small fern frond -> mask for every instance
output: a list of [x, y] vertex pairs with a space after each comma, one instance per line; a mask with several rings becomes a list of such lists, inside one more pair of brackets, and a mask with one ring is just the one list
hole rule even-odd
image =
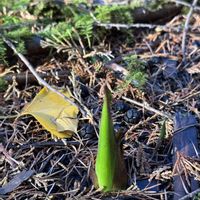
[[90, 15], [89, 14], [85, 14], [80, 16], [76, 15], [76, 17], [74, 19], [75, 23], [75, 27], [77, 30], [80, 36], [83, 36], [84, 39], [87, 39], [89, 46], [91, 46], [91, 42], [90, 41], [93, 35], [93, 25], [94, 21]]
[[27, 38], [31, 36], [32, 35], [33, 35], [30, 30], [30, 29], [26, 27], [21, 27], [23, 28], [16, 29], [12, 31], [8, 32], [6, 32], [4, 33], [6, 37], [10, 38], [8, 39], [13, 39], [17, 40], [19, 38]]

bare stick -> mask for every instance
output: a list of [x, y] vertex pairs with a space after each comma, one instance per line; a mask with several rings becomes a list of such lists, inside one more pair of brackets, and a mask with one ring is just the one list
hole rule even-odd
[[[193, 6], [189, 3], [179, 0], [173, 0], [171, 1], [181, 5], [189, 7], [191, 7]], [[195, 10], [200, 10], [200, 7], [199, 6], [195, 6], [194, 9]]]
[[103, 23], [97, 22], [96, 25], [102, 27], [104, 27], [108, 29], [113, 28], [118, 28], [116, 29], [125, 28], [127, 29], [132, 28], [146, 28], [153, 29], [157, 27], [163, 28], [166, 27], [161, 25], [147, 24], [140, 23], [132, 24], [125, 24], [109, 23]]
[[78, 105], [69, 98], [65, 96], [65, 95], [61, 93], [51, 86], [44, 80], [40, 77], [33, 67], [29, 62], [21, 53], [17, 52], [17, 51], [14, 45], [9, 41], [3, 37], [2, 37], [4, 41], [14, 52], [22, 61], [28, 68], [35, 77], [39, 83], [47, 88], [51, 91], [54, 92], [63, 98], [71, 104], [75, 106], [81, 111], [84, 116], [86, 115], [86, 112]]
[[186, 38], [189, 26], [190, 19], [193, 12], [194, 8], [197, 3], [198, 0], [194, 0], [190, 8], [190, 10], [187, 16], [183, 32], [182, 43], [182, 48], [183, 62], [185, 61], [186, 45]]
[[171, 118], [173, 117], [168, 114], [162, 112], [158, 110], [157, 110], [154, 108], [150, 106], [146, 103], [141, 103], [131, 99], [124, 96], [122, 96], [122, 100], [123, 99], [128, 102], [132, 103], [136, 105], [146, 109], [147, 110], [151, 111], [155, 113], [168, 119], [173, 119]]
[[198, 189], [197, 189], [194, 191], [190, 193], [179, 199], [180, 200], [187, 200], [193, 197], [198, 193], [200, 193], [200, 188]]
[[92, 14], [91, 10], [83, 9], [88, 12], [89, 12], [90, 15], [93, 19], [95, 23], [94, 24], [94, 25], [106, 28], [107, 29], [115, 28], [119, 29], [126, 28], [124, 29], [137, 28], [147, 28], [152, 29], [157, 28], [162, 30], [166, 30], [169, 29], [169, 30], [173, 29], [174, 31], [178, 31], [181, 29], [179, 28], [175, 28], [170, 26], [154, 24], [138, 23], [129, 24], [115, 23], [103, 23], [97, 19], [93, 13]]
[[113, 23], [101, 23], [94, 15], [91, 11], [87, 11], [91, 14], [89, 15], [94, 19], [96, 27], [97, 26], [104, 27], [108, 29], [115, 28], [119, 29], [122, 28], [127, 28], [125, 29], [134, 28], [146, 28], [153, 29], [157, 27], [159, 27], [163, 29], [165, 26], [160, 25], [148, 24], [141, 23], [129, 24]]

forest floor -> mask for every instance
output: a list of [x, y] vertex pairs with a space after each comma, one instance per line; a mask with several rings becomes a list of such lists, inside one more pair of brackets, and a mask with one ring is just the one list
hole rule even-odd
[[[173, 198], [174, 186], [175, 164], [173, 160], [173, 143], [175, 115], [179, 113], [192, 113], [199, 122], [200, 98], [200, 14], [193, 12], [188, 25], [184, 27], [188, 16], [181, 14], [177, 15], [161, 26], [156, 25], [152, 28], [129, 28], [129, 36], [124, 39], [124, 29], [117, 27], [106, 29], [109, 33], [105, 32], [106, 37], [86, 50], [80, 53], [81, 43], [72, 43], [71, 48], [51, 51], [30, 52], [24, 56], [34, 67], [37, 72], [49, 85], [62, 88], [67, 86], [79, 102], [93, 117], [84, 116], [79, 111], [77, 132], [70, 138], [64, 139], [55, 139], [34, 117], [27, 115], [18, 117], [24, 106], [34, 98], [43, 87], [37, 81], [23, 62], [16, 54], [8, 58], [9, 67], [0, 64], [0, 75], [5, 77], [9, 84], [5, 89], [0, 91], [0, 199], [77, 199], [169, 199]], [[123, 130], [124, 136], [123, 142], [124, 156], [128, 174], [128, 184], [127, 189], [119, 192], [105, 193], [95, 189], [90, 178], [90, 171], [93, 166], [97, 150], [99, 126], [104, 93], [101, 91], [106, 82], [112, 94], [112, 114], [115, 131]], [[184, 165], [184, 173], [200, 181], [200, 160], [194, 160], [190, 157], [184, 160], [190, 161], [190, 165]], [[134, 70], [130, 74], [131, 66]]]

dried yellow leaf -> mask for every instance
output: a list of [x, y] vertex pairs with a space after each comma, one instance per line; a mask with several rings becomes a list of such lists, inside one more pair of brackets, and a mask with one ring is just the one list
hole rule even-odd
[[[35, 97], [32, 102], [25, 106], [23, 110], [22, 111], [21, 115], [24, 115], [29, 114], [36, 118], [42, 126], [52, 134], [57, 137], [60, 138], [67, 138], [71, 137], [73, 133], [77, 132], [78, 118], [77, 120], [78, 109], [76, 106], [72, 105], [67, 101], [63, 98], [54, 92], [51, 91], [46, 88], [43, 88]], [[70, 98], [70, 96], [69, 92], [65, 91], [60, 91], [61, 93]]]

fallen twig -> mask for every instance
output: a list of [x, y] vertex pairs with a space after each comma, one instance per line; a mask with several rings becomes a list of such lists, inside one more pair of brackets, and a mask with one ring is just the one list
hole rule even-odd
[[180, 200], [188, 200], [188, 199], [193, 197], [198, 193], [200, 193], [200, 188], [190, 193], [179, 199]]
[[132, 28], [146, 28], [153, 29], [157, 27], [161, 27], [159, 28], [164, 29], [165, 26], [160, 25], [148, 24], [139, 23], [133, 24], [127, 24], [111, 23], [101, 23], [99, 22], [95, 24], [98, 26], [103, 27], [104, 27], [108, 29], [113, 28], [118, 28], [116, 29], [125, 28], [127, 29]]
[[[181, 5], [189, 7], [192, 7], [192, 4], [188, 3], [184, 1], [177, 0], [173, 0], [171, 1]], [[199, 6], [195, 6], [194, 9], [195, 10], [199, 10], [200, 12], [200, 7]]]
[[[36, 77], [31, 73], [25, 73], [21, 72], [20, 74], [16, 73], [12, 74], [8, 74], [3, 77], [5, 81], [9, 82], [7, 83], [12, 83], [13, 79], [13, 75], [14, 76], [16, 77], [16, 81], [18, 84], [19, 85], [24, 85], [27, 81], [30, 84], [38, 83]], [[60, 71], [56, 74], [59, 79], [65, 79], [70, 75], [69, 72], [70, 71], [65, 70], [64, 71]], [[45, 78], [53, 76], [51, 72], [46, 72], [45, 74], [43, 73], [38, 73], [38, 74], [41, 78]]]
[[[50, 146], [50, 147], [53, 146], [63, 146], [72, 145], [76, 146], [80, 145], [80, 142], [78, 141], [69, 141], [69, 139], [66, 143], [66, 144], [62, 141], [54, 141], [38, 142], [28, 144], [24, 144], [19, 147], [22, 150], [27, 149], [32, 147], [35, 148], [42, 148]], [[86, 144], [89, 145], [94, 144], [94, 141], [87, 141]], [[13, 145], [8, 146], [11, 148], [13, 148]], [[15, 148], [17, 148], [16, 145]]]
[[194, 8], [197, 3], [198, 0], [194, 0], [192, 4], [189, 12], [187, 16], [183, 32], [182, 43], [182, 48], [183, 62], [185, 62], [186, 46], [186, 38], [189, 27], [188, 28], [190, 20], [190, 19], [193, 12]]
[[162, 112], [150, 106], [145, 102], [146, 103], [141, 103], [131, 99], [124, 96], [122, 96], [122, 99], [126, 101], [134, 104], [141, 107], [153, 112], [168, 119], [172, 119], [172, 116], [168, 114]]

